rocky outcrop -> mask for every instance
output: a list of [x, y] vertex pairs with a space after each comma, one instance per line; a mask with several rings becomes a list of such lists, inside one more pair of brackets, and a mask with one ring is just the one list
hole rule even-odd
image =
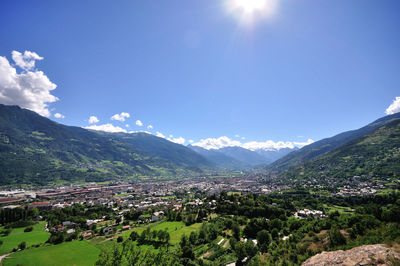
[[386, 247], [382, 245], [366, 245], [351, 249], [346, 251], [340, 250], [329, 252], [323, 252], [308, 259], [301, 265], [306, 266], [314, 266], [343, 265], [347, 266], [364, 265], [399, 265], [392, 262], [400, 263], [400, 253], [390, 248]]

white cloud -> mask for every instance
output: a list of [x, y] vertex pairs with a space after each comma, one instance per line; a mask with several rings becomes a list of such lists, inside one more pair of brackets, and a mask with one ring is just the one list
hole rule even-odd
[[108, 123], [108, 124], [99, 125], [95, 125], [84, 127], [85, 129], [89, 129], [94, 130], [107, 132], [114, 133], [120, 132], [127, 133], [127, 130], [124, 129], [120, 127], [112, 125], [113, 124]]
[[194, 140], [189, 140], [189, 143], [192, 143], [190, 144], [194, 143]]
[[185, 143], [185, 139], [182, 137], [178, 137], [180, 138], [168, 138], [169, 141], [179, 144], [183, 144], [182, 145]]
[[165, 135], [160, 132], [157, 131], [156, 134], [157, 137], [166, 138]]
[[238, 138], [241, 136], [237, 134], [236, 135], [235, 133], [235, 137]]
[[285, 148], [290, 148], [292, 149], [296, 147], [302, 147], [309, 144], [313, 143], [314, 141], [310, 139], [306, 142], [295, 142], [285, 141], [287, 142], [281, 141], [275, 142], [271, 140], [268, 140], [264, 142], [253, 141], [242, 143], [236, 140], [233, 140], [226, 136], [222, 136], [218, 138], [211, 138], [203, 139], [196, 143], [193, 143], [192, 145], [201, 147], [208, 150], [213, 149], [218, 149], [226, 147], [232, 147], [236, 146], [244, 148], [251, 150], [256, 150], [260, 149], [265, 150], [279, 150]]
[[157, 131], [155, 135], [158, 137], [163, 138], [175, 143], [180, 144], [184, 144], [185, 142], [185, 138], [182, 137], [176, 138], [175, 139], [171, 133], [168, 138], [163, 134], [162, 133]]
[[43, 60], [43, 57], [40, 57], [37, 53], [29, 51], [25, 51], [24, 54], [21, 53], [17, 51], [12, 51], [12, 58], [14, 61], [16, 65], [25, 70], [30, 70], [34, 68], [35, 66], [35, 61], [38, 60]]
[[90, 116], [88, 121], [90, 125], [91, 124], [98, 123], [99, 121], [99, 119], [95, 116]]
[[138, 131], [129, 131], [130, 134], [139, 133], [143, 133], [150, 134], [151, 136], [151, 132], [145, 131], [146, 130], [142, 130]]
[[128, 128], [128, 127], [131, 125], [127, 124], [124, 126]]
[[111, 120], [125, 121], [125, 119], [130, 117], [130, 114], [125, 112], [121, 112], [123, 113], [113, 115], [111, 118]]
[[247, 139], [245, 137], [241, 137], [242, 141], [243, 140]]
[[149, 129], [153, 129], [153, 126], [152, 125], [148, 125], [147, 128]]
[[299, 147], [300, 148], [306, 146], [315, 142], [314, 140], [310, 139], [309, 139], [305, 142], [293, 142], [295, 146]]
[[61, 119], [65, 118], [65, 116], [59, 113], [55, 113], [54, 116], [56, 118]]
[[392, 104], [387, 108], [385, 112], [386, 112], [387, 116], [388, 115], [394, 114], [400, 112], [400, 97], [396, 97]]
[[218, 138], [211, 138], [203, 139], [196, 143], [193, 143], [194, 146], [198, 146], [209, 150], [210, 149], [217, 149], [225, 147], [240, 146], [241, 146], [241, 142], [240, 141], [232, 140], [228, 137], [226, 136], [222, 136]]
[[137, 120], [136, 123], [136, 125], [142, 127], [143, 125], [143, 123], [139, 120]]
[[50, 93], [57, 87], [56, 84], [52, 83], [42, 71], [32, 70], [34, 68], [35, 60], [42, 60], [43, 58], [32, 52], [26, 51], [22, 54], [14, 50], [11, 54], [16, 65], [24, 70], [20, 73], [18, 73], [16, 68], [11, 65], [6, 57], [0, 56], [0, 103], [8, 105], [19, 105], [19, 106], [36, 112], [43, 116], [50, 117], [50, 112], [48, 108], [48, 103], [56, 102], [59, 99]]

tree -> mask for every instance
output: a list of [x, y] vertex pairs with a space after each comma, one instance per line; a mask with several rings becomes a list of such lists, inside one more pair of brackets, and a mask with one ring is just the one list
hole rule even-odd
[[235, 221], [232, 225], [232, 231], [233, 237], [237, 240], [241, 239], [240, 238], [240, 228], [238, 223], [236, 222]]
[[130, 235], [130, 239], [133, 241], [135, 241], [139, 238], [139, 234], [135, 231], [133, 231]]
[[261, 231], [257, 233], [257, 238], [258, 244], [261, 250], [263, 251], [267, 251], [268, 249], [268, 247], [271, 241], [271, 236], [268, 231], [264, 230], [261, 230]]
[[237, 258], [237, 265], [241, 265], [242, 263], [242, 261], [247, 255], [245, 244], [242, 242], [238, 242], [235, 246], [235, 251]]
[[196, 245], [197, 243], [197, 237], [198, 239], [197, 234], [196, 232], [191, 232], [191, 233], [189, 237], [189, 241], [192, 245]]
[[343, 235], [337, 228], [334, 228], [329, 231], [329, 245], [332, 247], [343, 245], [345, 245], [347, 241], [346, 242], [346, 238]]
[[187, 258], [193, 260], [194, 258], [194, 254], [192, 248], [189, 246], [184, 246], [182, 249], [182, 258]]
[[24, 250], [26, 247], [26, 242], [24, 241], [25, 242], [21, 242], [18, 246], [18, 247], [20, 250]]

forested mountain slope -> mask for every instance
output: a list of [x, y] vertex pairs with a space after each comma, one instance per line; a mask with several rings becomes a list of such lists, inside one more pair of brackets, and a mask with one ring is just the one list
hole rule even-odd
[[73, 181], [86, 180], [101, 180], [142, 176], [177, 175], [184, 173], [201, 172], [203, 167], [209, 167], [213, 166], [205, 158], [186, 147], [145, 133], [125, 134], [114, 134], [91, 131], [82, 128], [62, 125], [41, 116], [31, 111], [15, 106], [0, 105], [0, 184], [19, 184], [24, 183], [45, 184], [59, 180]]

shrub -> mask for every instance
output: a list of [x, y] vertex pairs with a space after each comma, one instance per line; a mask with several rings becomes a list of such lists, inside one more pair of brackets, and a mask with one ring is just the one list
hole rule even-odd
[[31, 232], [33, 229], [33, 227], [31, 226], [27, 227], [24, 229], [24, 232]]
[[26, 247], [26, 242], [21, 242], [18, 246], [18, 247], [20, 250], [24, 250]]

